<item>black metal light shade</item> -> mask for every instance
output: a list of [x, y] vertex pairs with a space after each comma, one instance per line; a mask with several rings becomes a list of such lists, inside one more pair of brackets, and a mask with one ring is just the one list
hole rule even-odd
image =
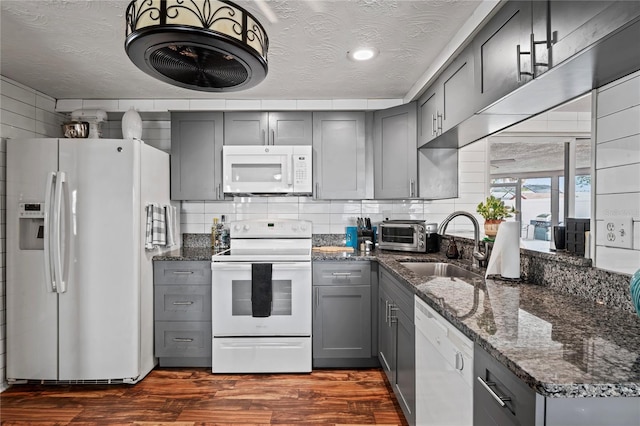
[[173, 85], [194, 90], [217, 92], [237, 91], [251, 88], [265, 79], [268, 69], [267, 58], [268, 38], [263, 27], [249, 12], [229, 1], [223, 0], [133, 0], [126, 10], [126, 32], [125, 49], [128, 56], [136, 66], [149, 75]]

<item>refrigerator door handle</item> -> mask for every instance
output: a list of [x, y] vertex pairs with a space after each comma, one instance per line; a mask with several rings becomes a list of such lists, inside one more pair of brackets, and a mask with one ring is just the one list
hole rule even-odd
[[62, 195], [63, 186], [66, 182], [66, 176], [65, 172], [59, 171], [57, 174], [55, 192], [53, 226], [54, 248], [53, 252], [54, 268], [54, 278], [56, 282], [57, 292], [62, 293], [66, 292], [66, 282], [64, 281], [62, 251], [62, 238], [61, 234], [62, 228], [62, 205], [63, 193]]
[[57, 292], [56, 282], [53, 277], [51, 252], [52, 236], [51, 216], [53, 212], [53, 206], [52, 202], [55, 183], [56, 173], [52, 171], [48, 176], [46, 182], [44, 222], [44, 265], [45, 281], [48, 291], [53, 292]]

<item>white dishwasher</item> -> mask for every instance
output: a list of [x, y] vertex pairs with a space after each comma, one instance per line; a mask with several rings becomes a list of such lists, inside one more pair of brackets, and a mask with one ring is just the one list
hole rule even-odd
[[415, 295], [415, 319], [416, 337], [415, 341], [416, 359], [416, 426], [434, 425], [440, 426], [451, 425], [472, 425], [473, 383], [473, 343], [439, 314]]

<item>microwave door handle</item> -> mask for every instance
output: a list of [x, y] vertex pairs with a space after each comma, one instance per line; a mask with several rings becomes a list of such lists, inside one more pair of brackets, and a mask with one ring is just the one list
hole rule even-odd
[[287, 177], [288, 181], [287, 182], [289, 186], [292, 186], [293, 184], [293, 179], [294, 159], [294, 155], [290, 155], [290, 162], [287, 173]]

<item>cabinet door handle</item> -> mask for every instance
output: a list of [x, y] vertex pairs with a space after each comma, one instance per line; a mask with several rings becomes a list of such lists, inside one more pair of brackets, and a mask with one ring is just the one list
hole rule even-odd
[[269, 145], [269, 142], [268, 142], [266, 130], [263, 129], [262, 132], [263, 144], [265, 145]]
[[315, 186], [316, 192], [315, 198], [319, 198], [320, 197], [319, 182], [316, 182]]
[[195, 303], [192, 301], [177, 301], [173, 302], [173, 305], [192, 305]]
[[178, 275], [189, 275], [195, 273], [192, 271], [172, 271], [173, 274]]
[[272, 129], [271, 132], [271, 145], [275, 145], [275, 130]]
[[320, 302], [320, 293], [319, 295], [320, 290], [317, 286], [315, 289], [315, 294], [316, 308], [319, 308]]
[[390, 303], [389, 314], [390, 325], [397, 322], [397, 316], [394, 315], [395, 312], [398, 311], [398, 307], [394, 306], [396, 305], [392, 303], [391, 305]]
[[521, 46], [517, 44], [517, 81], [519, 84], [522, 80], [522, 75], [526, 75], [533, 76], [533, 74], [529, 72], [525, 72], [521, 70], [521, 56], [524, 55], [531, 55], [531, 52], [525, 52], [521, 51]]
[[389, 322], [389, 303], [386, 299], [385, 301], [385, 322], [388, 326]]
[[190, 338], [173, 338], [172, 340], [175, 342], [193, 342], [194, 339]]
[[533, 32], [530, 37], [530, 41], [531, 63], [531, 74], [535, 79], [537, 75], [537, 66], [543, 66], [548, 67], [548, 63], [537, 62], [536, 57], [536, 45], [543, 44], [547, 44], [547, 40], [539, 41], [535, 41], [535, 37]]
[[437, 125], [436, 120], [436, 115], [434, 114], [432, 114], [432, 127], [431, 134], [432, 136], [436, 135], [436, 129]]
[[479, 376], [477, 376], [477, 379], [485, 389], [496, 401], [501, 407], [505, 407], [506, 406], [505, 402], [511, 400], [511, 398], [507, 397], [502, 397], [497, 394], [492, 388], [492, 386], [496, 386], [494, 382], [487, 382], [484, 380]]
[[414, 179], [410, 179], [409, 182], [409, 197], [414, 197], [416, 196], [415, 192], [415, 181]]
[[437, 134], [442, 134], [443, 126], [443, 113], [439, 113], [438, 115], [437, 113]]

